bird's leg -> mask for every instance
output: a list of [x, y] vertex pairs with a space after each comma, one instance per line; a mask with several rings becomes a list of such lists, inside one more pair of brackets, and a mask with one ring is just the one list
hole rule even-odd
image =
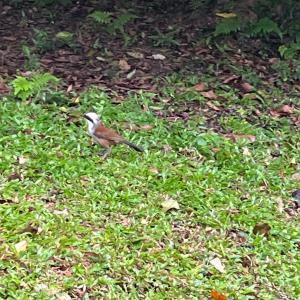
[[111, 148], [106, 148], [100, 152], [100, 154], [103, 158], [104, 159], [108, 158], [107, 157], [111, 152]]

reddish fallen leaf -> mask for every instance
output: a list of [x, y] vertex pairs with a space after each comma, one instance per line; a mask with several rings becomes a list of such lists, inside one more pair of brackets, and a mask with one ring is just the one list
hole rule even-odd
[[212, 289], [211, 294], [212, 299], [217, 300], [227, 300], [227, 297], [224, 295], [215, 290], [213, 290]]
[[271, 116], [275, 117], [279, 117], [282, 115], [280, 113], [275, 110], [271, 110], [270, 112]]
[[241, 84], [241, 87], [244, 92], [248, 93], [254, 90], [254, 87], [248, 83], [246, 82], [245, 82]]
[[294, 107], [292, 107], [288, 105], [284, 105], [278, 109], [277, 112], [285, 114], [290, 114], [294, 112]]
[[220, 111], [221, 109], [215, 105], [210, 101], [209, 101], [206, 103], [208, 107], [216, 111]]
[[262, 223], [260, 224], [256, 224], [253, 229], [253, 234], [257, 235], [258, 234], [262, 235], [267, 237], [268, 236], [271, 229], [270, 225], [266, 223]]
[[239, 78], [237, 75], [232, 75], [223, 80], [223, 83], [226, 84], [227, 84]]
[[212, 90], [205, 92], [201, 92], [201, 95], [206, 98], [211, 99], [217, 99], [217, 95], [215, 94], [213, 90]]
[[194, 89], [195, 90], [199, 92], [201, 92], [205, 90], [206, 88], [205, 84], [203, 83], [199, 83], [197, 84], [193, 87]]

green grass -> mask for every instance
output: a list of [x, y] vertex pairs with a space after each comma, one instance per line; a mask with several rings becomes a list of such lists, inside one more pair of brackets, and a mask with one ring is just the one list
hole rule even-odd
[[[291, 203], [291, 192], [300, 186], [292, 177], [300, 163], [299, 144], [300, 133], [291, 127], [285, 118], [274, 120], [266, 114], [265, 118], [272, 126], [265, 129], [234, 116], [224, 116], [217, 121], [229, 132], [256, 135], [256, 141], [240, 140], [236, 142], [205, 128], [205, 117], [197, 114], [187, 122], [180, 121], [170, 122], [142, 109], [142, 105], [152, 106], [151, 93], [130, 97], [120, 105], [112, 105], [109, 98], [102, 93], [94, 91], [82, 96], [82, 102], [79, 108], [62, 109], [54, 105], [27, 104], [3, 99], [0, 103], [1, 126], [0, 133], [0, 210], [1, 217], [0, 238], [0, 298], [5, 299], [68, 299], [67, 295], [79, 299], [101, 299], [210, 299], [210, 290], [217, 290], [232, 299], [296, 299], [300, 297], [299, 218]], [[93, 109], [101, 113], [106, 124], [119, 130], [126, 137], [147, 150], [142, 155], [124, 146], [115, 147], [111, 156], [105, 162], [100, 158], [98, 146], [92, 146], [86, 132], [86, 123], [79, 115]], [[272, 227], [269, 236], [255, 235], [251, 232], [257, 223], [267, 223]], [[164, 211], [161, 204], [166, 198], [172, 198], [180, 204], [180, 210]], [[139, 126], [152, 125], [154, 129], [133, 131], [123, 129], [128, 122]], [[209, 263], [214, 257], [219, 257], [226, 268], [222, 274]], [[25, 239], [28, 244], [25, 251], [16, 252], [15, 245]], [[280, 202], [296, 214], [290, 216], [279, 208]], [[242, 110], [247, 106], [229, 102]]]

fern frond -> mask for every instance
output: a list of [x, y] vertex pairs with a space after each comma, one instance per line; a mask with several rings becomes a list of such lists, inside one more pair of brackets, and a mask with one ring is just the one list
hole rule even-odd
[[104, 24], [109, 24], [112, 20], [111, 13], [102, 11], [95, 11], [89, 15], [87, 16], [94, 19], [97, 23]]
[[231, 18], [226, 18], [221, 20], [216, 26], [214, 34], [216, 36], [223, 35], [227, 35], [233, 32], [236, 32], [240, 30], [241, 28], [241, 22], [239, 18], [237, 17], [233, 17]]

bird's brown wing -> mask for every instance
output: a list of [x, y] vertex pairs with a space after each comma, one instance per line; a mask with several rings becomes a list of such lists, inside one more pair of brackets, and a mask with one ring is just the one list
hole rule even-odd
[[123, 141], [124, 139], [118, 133], [113, 130], [109, 128], [107, 128], [102, 125], [101, 125], [97, 127], [94, 133], [95, 136], [99, 139], [104, 139], [112, 142], [113, 143], [118, 143]]

